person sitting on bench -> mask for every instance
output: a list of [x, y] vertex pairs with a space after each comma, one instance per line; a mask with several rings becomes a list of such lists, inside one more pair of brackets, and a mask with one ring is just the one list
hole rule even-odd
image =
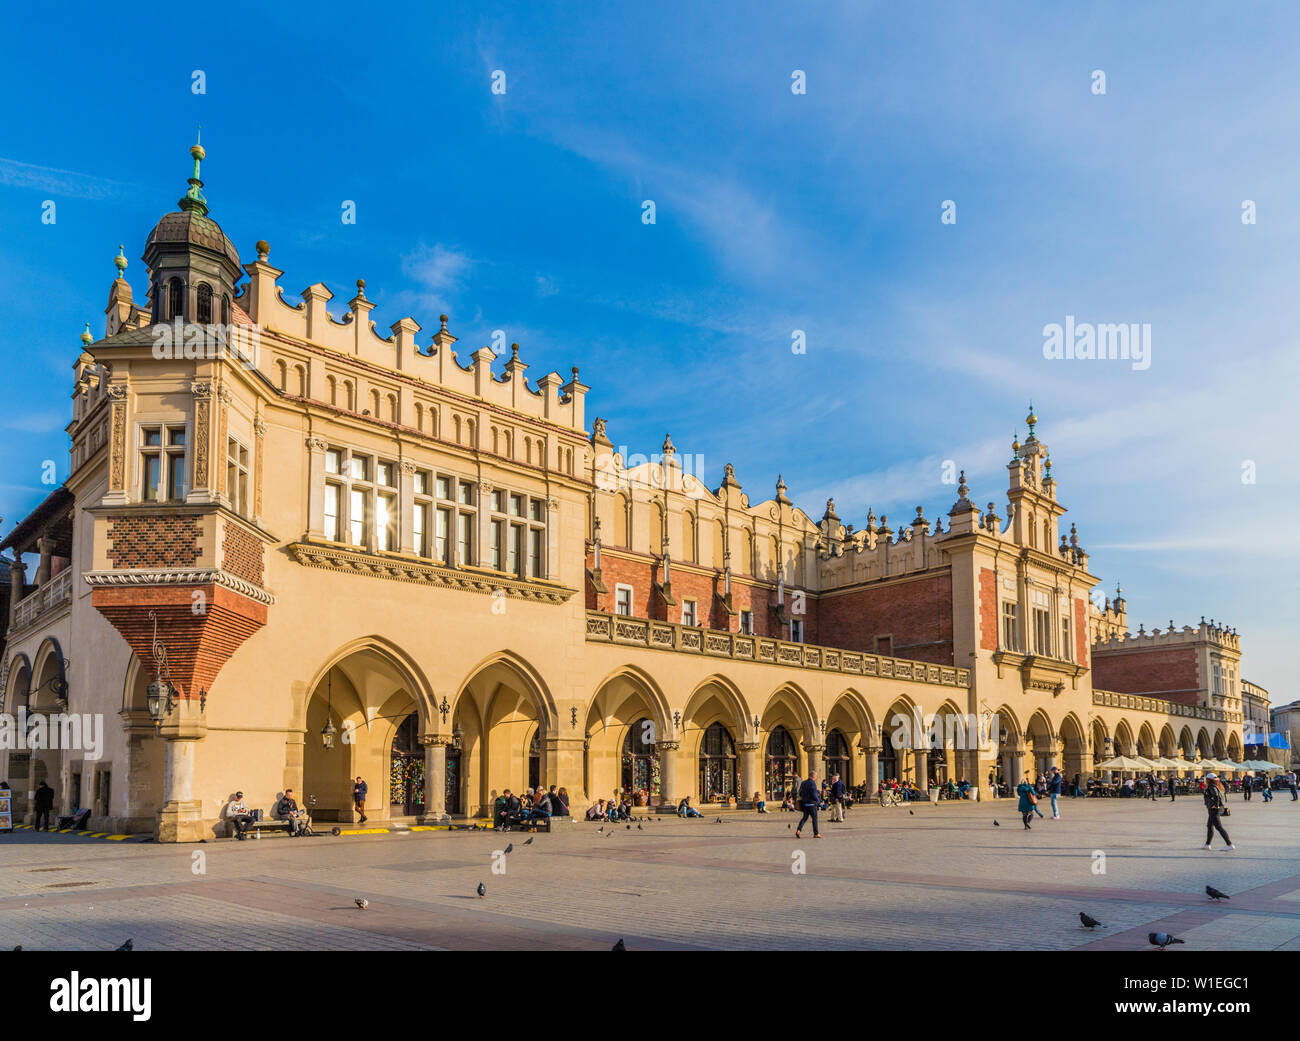
[[300, 810], [294, 798], [292, 789], [286, 789], [276, 806], [274, 816], [279, 820], [286, 820], [289, 824], [290, 837], [297, 837], [305, 832], [310, 824], [304, 811]]
[[235, 831], [235, 837], [241, 841], [246, 839], [247, 829], [252, 820], [252, 816], [246, 803], [242, 792], [237, 792], [226, 808], [226, 815]]

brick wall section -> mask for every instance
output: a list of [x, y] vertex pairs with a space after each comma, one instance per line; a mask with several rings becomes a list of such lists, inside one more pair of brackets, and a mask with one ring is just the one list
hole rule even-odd
[[195, 567], [200, 557], [200, 525], [197, 517], [172, 514], [138, 514], [111, 518], [108, 523], [108, 559], [115, 568], [135, 569], [142, 568], [178, 568]]
[[979, 578], [979, 622], [980, 626], [979, 645], [982, 650], [996, 651], [998, 646], [999, 602], [996, 573], [993, 569], [981, 568]]
[[953, 665], [953, 605], [951, 575], [947, 570], [928, 576], [876, 586], [864, 586], [851, 592], [822, 599], [819, 609], [820, 642], [827, 646], [875, 652], [876, 637], [892, 634], [892, 654], [897, 657], [948, 665]]
[[[167, 648], [171, 679], [185, 697], [196, 698], [203, 687], [210, 690], [220, 669], [242, 643], [266, 623], [267, 607], [219, 585], [201, 586], [141, 586], [96, 588], [91, 596], [94, 607], [111, 622], [142, 662], [152, 663], [153, 623], [148, 614], [152, 610], [158, 614], [158, 633]], [[203, 592], [207, 610], [195, 616], [193, 592]]]
[[1073, 602], [1074, 606], [1074, 655], [1076, 663], [1084, 667], [1088, 667], [1089, 651], [1089, 635], [1087, 605], [1086, 601], [1077, 597]]
[[264, 571], [264, 545], [262, 540], [235, 523], [226, 520], [224, 528], [222, 548], [223, 558], [222, 569], [260, 587], [263, 583]]
[[1189, 647], [1155, 648], [1138, 652], [1110, 652], [1097, 648], [1093, 649], [1092, 683], [1094, 688], [1124, 693], [1144, 694], [1186, 704], [1200, 703], [1199, 680], [1197, 674], [1196, 648]]
[[[633, 616], [680, 623], [682, 600], [696, 599], [698, 623], [710, 629], [739, 631], [739, 614], [729, 617], [720, 600], [724, 585], [721, 573], [702, 575], [675, 564], [672, 569], [672, 594], [678, 605], [665, 611], [665, 605], [653, 585], [661, 579], [660, 563], [647, 557], [628, 559], [605, 550], [602, 554], [602, 581], [608, 592], [599, 596], [587, 582], [586, 602], [588, 609], [611, 612], [615, 610], [617, 584], [626, 584], [633, 588]], [[788, 639], [788, 630], [778, 624], [770, 605], [776, 600], [771, 586], [751, 582], [733, 575], [732, 582], [733, 609], [754, 611], [754, 634], [768, 638]], [[804, 643], [821, 643], [818, 631], [818, 602], [815, 596], [806, 596], [804, 606]], [[793, 607], [795, 590], [787, 586], [786, 595], [787, 612]], [[590, 569], [595, 563], [590, 551], [585, 565]]]

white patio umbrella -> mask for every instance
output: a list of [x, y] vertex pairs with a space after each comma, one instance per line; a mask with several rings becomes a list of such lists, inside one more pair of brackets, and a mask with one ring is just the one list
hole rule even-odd
[[1121, 755], [1098, 764], [1096, 768], [1102, 770], [1111, 770], [1130, 771], [1148, 768], [1143, 761]]

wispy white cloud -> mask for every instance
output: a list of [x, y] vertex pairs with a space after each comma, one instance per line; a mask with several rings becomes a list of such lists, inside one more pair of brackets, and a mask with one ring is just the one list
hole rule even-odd
[[0, 185], [11, 188], [40, 190], [53, 196], [97, 200], [113, 198], [132, 190], [130, 185], [91, 174], [28, 163], [13, 159], [0, 157]]

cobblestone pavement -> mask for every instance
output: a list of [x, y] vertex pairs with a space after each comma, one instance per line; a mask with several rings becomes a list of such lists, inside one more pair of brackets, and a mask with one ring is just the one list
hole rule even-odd
[[[1024, 832], [1012, 801], [854, 809], [845, 825], [823, 824], [824, 840], [794, 839], [791, 814], [736, 814], [717, 820], [656, 819], [639, 829], [578, 824], [567, 834], [529, 836], [517, 833], [438, 832], [161, 846], [22, 832], [0, 836], [0, 949], [106, 949], [132, 937], [137, 949], [603, 949], [622, 936], [630, 949], [991, 949], [1142, 948], [1148, 930], [1172, 931], [1188, 941], [1179, 951], [1300, 948], [1300, 803], [1233, 800], [1228, 826], [1238, 850], [1204, 852], [1204, 815], [1199, 801], [1062, 800], [1062, 819], [1037, 821]], [[1080, 909], [1103, 922], [1105, 929], [1087, 933], [1078, 922]], [[494, 852], [514, 843], [503, 874], [493, 873]], [[1207, 882], [1233, 896], [1219, 905], [1203, 895]], [[352, 903], [359, 895], [371, 901], [365, 912]], [[480, 880], [488, 886], [485, 900], [474, 895]]]

